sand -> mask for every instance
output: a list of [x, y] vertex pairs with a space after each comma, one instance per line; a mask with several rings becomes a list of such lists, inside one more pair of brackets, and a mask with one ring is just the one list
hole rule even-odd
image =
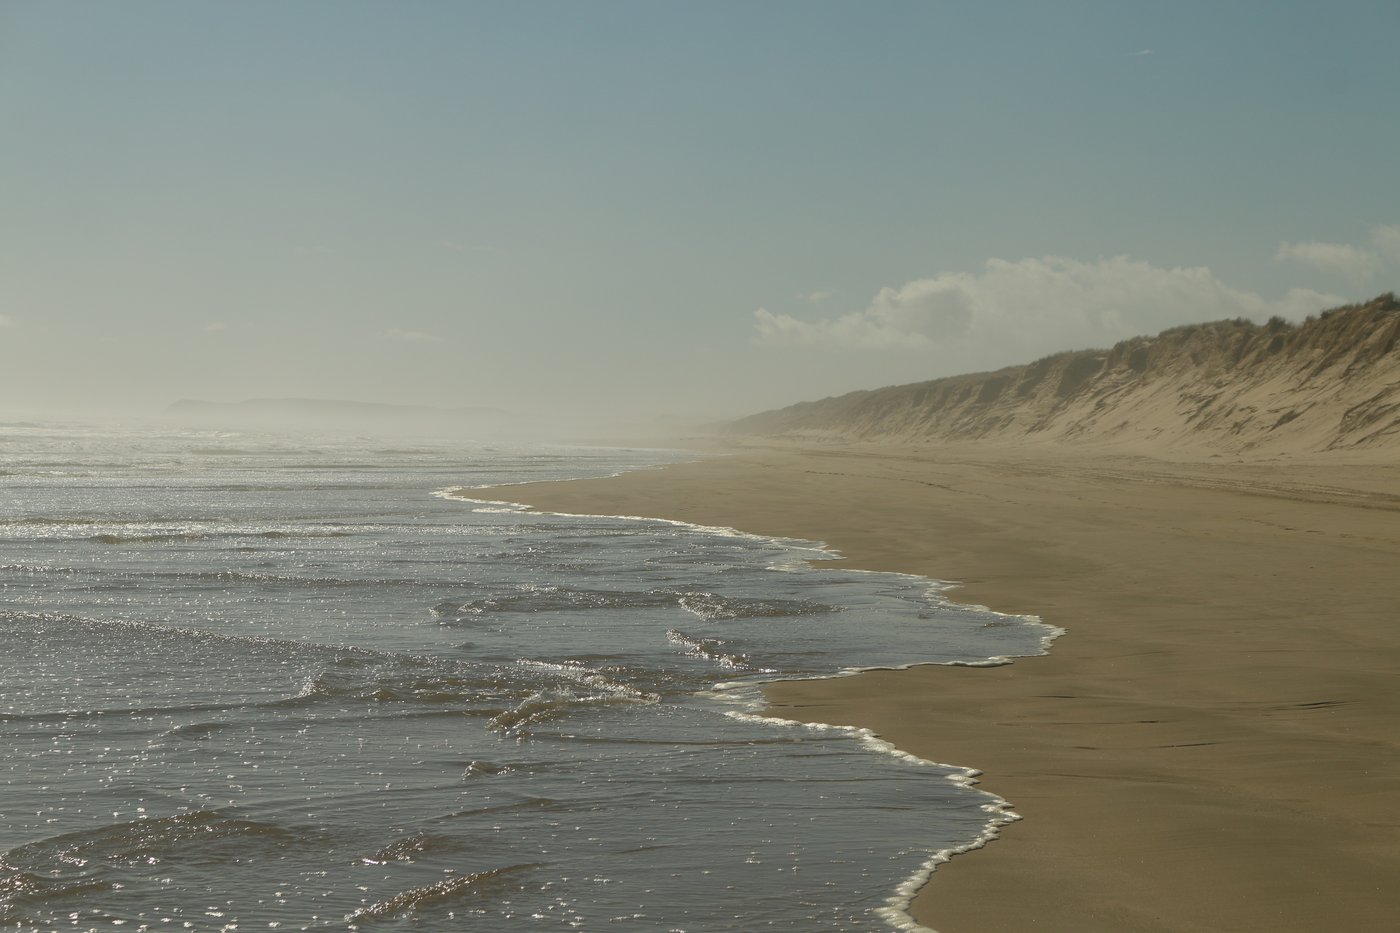
[[652, 515], [826, 541], [855, 568], [912, 572], [960, 583], [952, 597], [1000, 610], [1035, 614], [1068, 630], [1047, 656], [989, 669], [926, 666], [832, 680], [778, 683], [768, 691], [779, 716], [867, 726], [915, 755], [983, 770], [982, 787], [1009, 799], [1022, 818], [991, 843], [940, 868], [912, 908], [918, 921], [943, 933], [990, 931], [1253, 931], [1390, 930], [1400, 918], [1400, 466], [1298, 460], [1184, 463], [1028, 448], [971, 446], [942, 448], [746, 449], [736, 455], [610, 479], [514, 487], [509, 497], [552, 511]]

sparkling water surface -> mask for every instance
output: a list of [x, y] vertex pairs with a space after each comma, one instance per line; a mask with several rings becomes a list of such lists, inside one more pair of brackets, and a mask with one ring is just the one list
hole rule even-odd
[[873, 930], [907, 927], [907, 889], [938, 853], [975, 843], [999, 817], [996, 799], [967, 786], [961, 771], [902, 756], [858, 730], [765, 720], [755, 683], [864, 668], [1039, 654], [1050, 630], [1030, 620], [947, 604], [924, 578], [836, 570], [820, 546], [658, 520], [542, 514], [509, 504], [509, 483], [613, 474], [682, 458], [677, 452], [343, 439], [25, 423], [0, 425], [0, 805], [0, 923], [13, 930], [614, 929], [644, 931]]

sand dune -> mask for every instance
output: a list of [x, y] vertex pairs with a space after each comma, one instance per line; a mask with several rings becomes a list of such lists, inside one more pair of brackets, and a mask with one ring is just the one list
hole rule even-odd
[[729, 433], [796, 439], [914, 443], [971, 440], [1104, 447], [1126, 452], [1178, 455], [1230, 454], [1255, 456], [1343, 451], [1369, 459], [1400, 450], [1400, 305], [1392, 293], [1363, 304], [1334, 309], [1296, 326], [1277, 317], [1263, 326], [1241, 319], [1186, 326], [1122, 342], [1110, 349], [1060, 353], [1023, 366], [854, 393], [754, 415], [729, 425]]

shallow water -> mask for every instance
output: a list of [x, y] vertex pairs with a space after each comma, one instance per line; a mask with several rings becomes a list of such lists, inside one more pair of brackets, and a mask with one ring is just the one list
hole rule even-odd
[[0, 921], [14, 929], [441, 929], [445, 923], [475, 929], [872, 930], [907, 925], [905, 888], [938, 853], [976, 842], [1000, 816], [996, 799], [966, 786], [962, 771], [901, 756], [859, 730], [780, 723], [759, 716], [758, 681], [924, 662], [962, 663], [1039, 653], [1050, 630], [1030, 620], [947, 604], [924, 578], [834, 570], [818, 546], [656, 520], [538, 514], [504, 503], [510, 489], [474, 487], [645, 469], [679, 456], [665, 451], [532, 448], [322, 439], [52, 425], [0, 425], [0, 735], [9, 751], [0, 765]]

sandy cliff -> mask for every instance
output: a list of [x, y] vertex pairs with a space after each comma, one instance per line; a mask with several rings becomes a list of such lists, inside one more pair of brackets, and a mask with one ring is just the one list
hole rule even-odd
[[1239, 319], [1186, 326], [1122, 342], [1110, 349], [1067, 352], [1003, 370], [859, 392], [750, 416], [727, 427], [731, 433], [845, 441], [872, 440], [916, 443], [970, 440], [1106, 446], [1131, 451], [1266, 455], [1339, 451], [1377, 455], [1400, 450], [1400, 304], [1392, 292], [1364, 304], [1333, 309], [1296, 326], [1278, 318], [1262, 325]]

